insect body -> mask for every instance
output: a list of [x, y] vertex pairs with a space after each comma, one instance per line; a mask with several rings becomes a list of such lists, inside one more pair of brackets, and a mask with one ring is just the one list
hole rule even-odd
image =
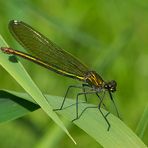
[[[119, 118], [119, 114], [113, 99], [112, 94], [112, 93], [116, 91], [116, 87], [117, 85], [116, 81], [113, 80], [109, 82], [105, 82], [101, 77], [101, 76], [94, 71], [90, 70], [88, 67], [83, 64], [76, 58], [69, 53], [59, 47], [54, 43], [50, 40], [27, 24], [21, 21], [16, 21], [12, 20], [9, 24], [9, 29], [13, 36], [30, 54], [25, 53], [11, 48], [5, 47], [1, 47], [0, 49], [4, 52], [8, 54], [11, 54], [19, 56], [35, 63], [40, 65], [61, 75], [75, 79], [79, 80], [83, 82], [82, 86], [72, 86], [68, 87], [67, 91], [64, 98], [60, 108], [55, 110], [60, 110], [63, 108], [65, 100], [67, 96], [69, 89], [73, 87], [82, 88], [83, 92], [77, 94], [76, 103], [76, 117], [73, 121], [79, 118], [78, 111], [78, 99], [80, 95], [85, 95], [85, 99], [87, 100], [86, 98], [86, 94], [96, 94], [98, 98], [99, 96], [100, 101], [98, 108], [106, 121], [108, 125], [108, 131], [110, 127], [110, 124], [107, 119], [107, 115], [104, 115], [102, 111], [101, 112], [101, 107], [103, 100], [99, 95], [100, 91], [108, 92], [111, 100], [114, 104], [118, 116]], [[91, 88], [89, 92], [85, 92], [85, 87]]]

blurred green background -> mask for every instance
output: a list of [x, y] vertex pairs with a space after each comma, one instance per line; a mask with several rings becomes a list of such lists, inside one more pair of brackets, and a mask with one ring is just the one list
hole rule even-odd
[[[114, 95], [120, 113], [124, 122], [135, 132], [137, 125], [148, 102], [148, 91], [147, 93], [148, 85], [148, 2], [145, 0], [124, 0], [126, 1], [116, 0], [107, 1], [99, 0], [81, 0], [83, 1], [73, 0], [70, 1], [66, 0], [44, 0], [40, 1], [28, 0], [10, 0], [12, 1], [0, 0], [0, 33], [9, 45], [10, 46], [16, 49], [23, 49], [16, 42], [8, 31], [8, 22], [13, 19], [21, 20], [29, 24], [34, 28], [55, 42], [64, 49], [68, 51], [77, 57], [92, 69], [98, 72], [106, 80], [115, 79], [118, 84], [117, 91]], [[63, 148], [76, 147], [63, 131], [57, 127], [41, 109], [40, 109], [24, 117], [14, 121], [0, 125], [0, 148], [6, 148], [10, 147], [12, 148], [45, 147]], [[77, 84], [77, 81], [60, 76], [39, 66], [22, 59], [20, 59], [30, 75], [42, 91], [42, 92], [54, 95], [64, 96], [65, 91], [70, 84]], [[78, 144], [77, 147], [101, 147], [98, 143], [81, 130], [69, 122], [65, 121], [68, 127], [70, 132]], [[0, 89], [8, 89], [18, 91], [24, 91], [6, 71], [0, 66]], [[148, 128], [142, 139], [148, 145]], [[73, 91], [70, 96], [74, 98], [75, 92]]]

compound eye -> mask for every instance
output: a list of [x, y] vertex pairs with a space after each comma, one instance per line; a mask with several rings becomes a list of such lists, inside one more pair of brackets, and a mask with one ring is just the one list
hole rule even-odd
[[113, 92], [117, 91], [116, 90], [116, 85], [115, 85], [113, 86], [112, 86], [110, 90]]
[[111, 82], [110, 80], [109, 87], [109, 88], [111, 92], [115, 92], [116, 91], [116, 87], [117, 85], [116, 81], [112, 80]]
[[111, 83], [112, 86], [116, 87], [117, 85], [116, 81], [114, 80], [112, 80]]

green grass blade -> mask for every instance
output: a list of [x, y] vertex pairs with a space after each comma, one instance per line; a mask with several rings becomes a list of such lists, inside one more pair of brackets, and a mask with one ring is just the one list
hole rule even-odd
[[148, 125], [148, 105], [147, 105], [142, 115], [136, 130], [136, 134], [142, 139], [146, 129]]
[[[39, 106], [29, 101], [32, 101], [30, 100], [28, 101], [14, 95], [8, 93], [8, 92], [1, 90], [0, 91], [0, 123], [4, 123], [9, 121], [14, 120], [27, 114], [38, 109], [39, 107]], [[55, 147], [58, 145], [58, 141], [60, 141], [62, 137], [63, 139], [64, 133], [60, 128], [60, 127], [54, 124], [52, 127], [47, 128], [46, 134], [37, 142], [36, 146], [37, 148], [46, 147]], [[73, 124], [64, 120], [64, 126], [65, 124], [67, 128], [68, 127]]]
[[[123, 122], [113, 115], [111, 113], [108, 117], [108, 119], [111, 125], [111, 128], [109, 132], [107, 130], [107, 125], [97, 108], [95, 109], [87, 109], [82, 115], [78, 121], [77, 119], [74, 123], [80, 128], [83, 129], [86, 133], [92, 137], [99, 143], [104, 147], [108, 147], [113, 148], [118, 147], [123, 148], [128, 147], [141, 148], [145, 148], [146, 146], [135, 133], [126, 126]], [[65, 108], [61, 111], [57, 112], [60, 114], [64, 117], [71, 121], [71, 120], [75, 118], [75, 100], [67, 99], [65, 104]], [[47, 95], [46, 97], [50, 104], [55, 108], [59, 107], [61, 103], [63, 98], [60, 97]], [[7, 93], [9, 92], [9, 95], [15, 95], [16, 97], [23, 98], [19, 100], [21, 101], [24, 99], [33, 102], [34, 102], [27, 94], [14, 92], [12, 91], [7, 91]], [[79, 106], [79, 113], [81, 113], [84, 109], [85, 108], [89, 106], [92, 106], [92, 104], [80, 103]], [[108, 113], [104, 110], [103, 111], [104, 113]], [[4, 91], [0, 91], [0, 93], [2, 92]]]
[[[73, 139], [64, 125], [55, 112], [52, 111], [52, 108], [43, 95], [39, 89], [32, 80], [19, 61], [15, 62], [10, 62], [10, 56], [7, 56], [9, 55], [2, 53], [0, 50], [0, 63], [3, 68], [21, 85], [24, 89], [38, 104], [58, 125], [62, 128], [73, 141], [75, 143]], [[0, 35], [0, 47], [4, 47], [8, 46], [5, 42], [4, 40]]]
[[0, 91], [0, 123], [2, 123], [10, 121], [16, 119], [25, 115], [39, 108], [39, 106], [31, 102], [15, 96], [15, 95], [10, 94], [4, 91]]

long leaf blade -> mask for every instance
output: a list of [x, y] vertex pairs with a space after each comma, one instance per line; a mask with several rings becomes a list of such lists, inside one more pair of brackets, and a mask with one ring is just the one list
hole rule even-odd
[[[83, 130], [89, 135], [94, 138], [94, 139], [104, 147], [108, 147], [112, 148], [118, 147], [123, 148], [128, 147], [141, 148], [145, 148], [146, 146], [135, 133], [126, 126], [123, 122], [113, 115], [110, 114], [108, 118], [108, 119], [111, 124], [111, 128], [109, 132], [107, 130], [107, 126], [103, 118], [99, 112], [98, 109], [87, 109], [82, 115], [79, 119], [74, 122], [77, 126]], [[60, 114], [64, 117], [71, 121], [75, 116], [75, 111], [74, 113], [75, 107], [75, 102], [74, 100], [68, 99], [65, 104], [65, 108], [61, 111], [57, 112]], [[46, 97], [53, 107], [56, 108], [61, 104], [63, 98], [60, 97], [47, 95]], [[27, 94], [23, 93], [19, 93], [11, 91], [8, 91], [6, 92], [10, 94], [8, 95], [12, 95], [29, 101], [34, 102]], [[89, 104], [79, 103], [79, 113], [89, 106], [92, 106], [92, 104]], [[105, 112], [107, 111], [103, 110], [104, 113], [107, 113]], [[0, 116], [1, 114], [1, 109], [0, 111]], [[0, 93], [2, 92], [1, 90]], [[19, 100], [22, 101], [21, 99]]]
[[[62, 122], [53, 110], [49, 103], [48, 103], [46, 99], [43, 95], [39, 89], [32, 80], [19, 61], [15, 61], [15, 65], [14, 62], [9, 62], [10, 56], [7, 55], [1, 52], [0, 53], [0, 63], [1, 65], [22, 87], [41, 107], [57, 124], [61, 127], [72, 140], [75, 143], [74, 139], [71, 136], [66, 128]], [[0, 35], [0, 47], [4, 47], [8, 46], [5, 42], [3, 38]]]

